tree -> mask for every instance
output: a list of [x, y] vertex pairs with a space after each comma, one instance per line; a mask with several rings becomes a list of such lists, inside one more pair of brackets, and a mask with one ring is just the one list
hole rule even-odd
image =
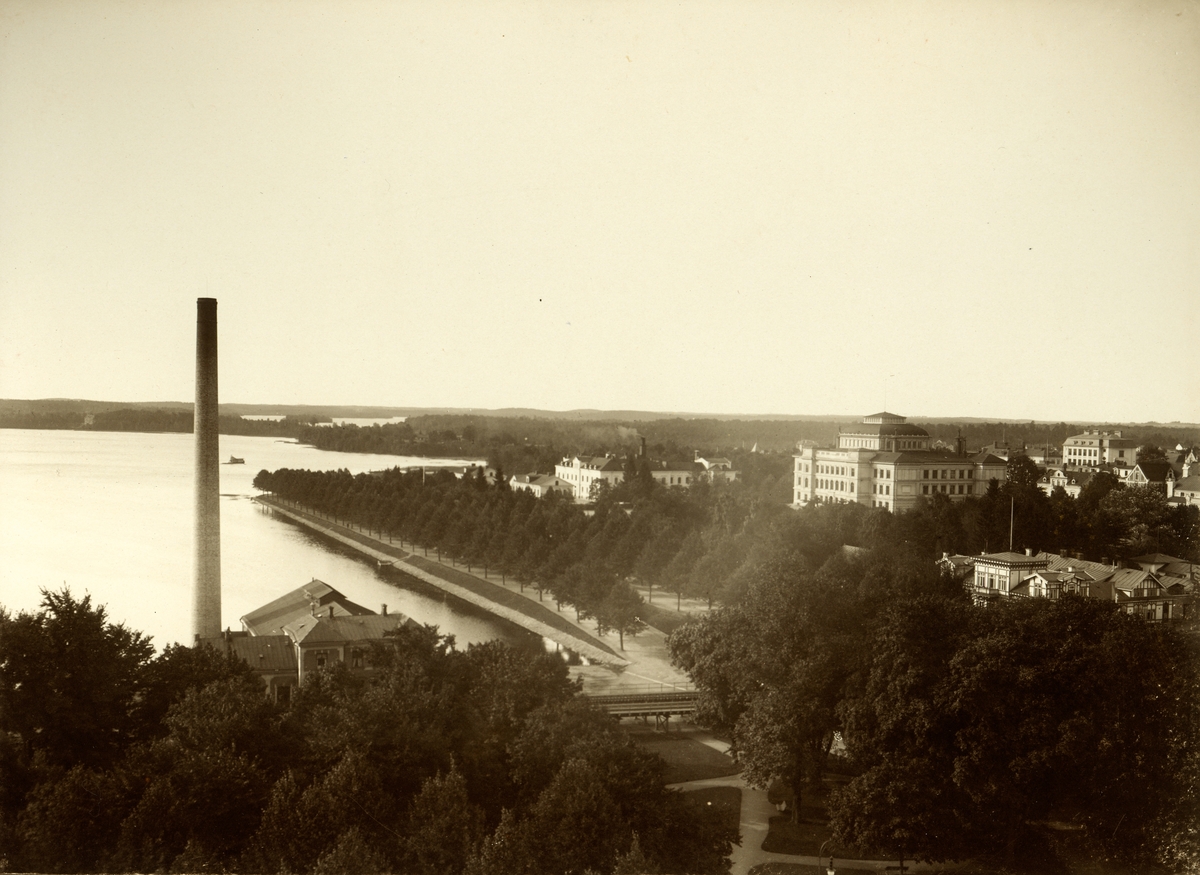
[[440, 773], [425, 782], [409, 809], [405, 840], [406, 857], [412, 862], [411, 871], [417, 875], [458, 875], [463, 872], [468, 859], [476, 853], [483, 835], [483, 820], [481, 811], [468, 800], [465, 780], [457, 768], [453, 768], [444, 776]]
[[1167, 461], [1167, 456], [1165, 450], [1158, 446], [1152, 443], [1147, 443], [1137, 448], [1137, 459], [1138, 463], [1152, 461]]
[[618, 802], [610, 795], [596, 769], [583, 759], [572, 759], [564, 764], [533, 807], [526, 823], [526, 840], [533, 853], [537, 871], [549, 875], [582, 875], [589, 870], [611, 872], [619, 854], [630, 847], [633, 834], [623, 820]]
[[1042, 823], [1067, 820], [1086, 831], [1088, 852], [1137, 867], [1161, 852], [1166, 834], [1186, 845], [1178, 826], [1195, 811], [1196, 799], [1186, 788], [1194, 764], [1199, 721], [1189, 697], [1198, 678], [1192, 645], [1174, 629], [1142, 623], [1100, 600], [1069, 596], [1056, 600], [1010, 600], [981, 610], [928, 599], [894, 605], [885, 615], [863, 693], [846, 707], [848, 751], [861, 771], [832, 802], [832, 825], [841, 839], [934, 861], [974, 853], [1015, 863], [1019, 854], [1043, 864], [1058, 854]]
[[76, 600], [66, 588], [60, 592], [42, 591], [42, 609], [36, 614], [19, 613], [15, 618], [0, 609], [0, 730], [18, 734], [28, 756], [40, 751], [52, 765], [108, 765], [137, 736], [137, 703], [144, 690], [145, 670], [154, 650], [148, 638], [108, 621], [105, 607], [92, 607], [90, 595]]
[[840, 841], [871, 851], [938, 861], [970, 854], [971, 848], [960, 843], [962, 796], [953, 783], [954, 758], [945, 741], [955, 728], [939, 697], [950, 670], [950, 664], [970, 626], [970, 605], [926, 597], [895, 602], [887, 608], [876, 636], [864, 690], [845, 704], [847, 750], [859, 773], [833, 798], [831, 827]]
[[[672, 652], [688, 670], [705, 698], [728, 716], [736, 715], [731, 734], [747, 779], [754, 786], [765, 787], [781, 779], [794, 794], [793, 818], [798, 819], [805, 786], [819, 779], [840, 721], [835, 708], [860, 646], [851, 629], [856, 625], [851, 591], [837, 572], [806, 573], [796, 560], [772, 559], [757, 569], [745, 601], [735, 608], [725, 608], [717, 620], [707, 622], [706, 635], [672, 637]], [[731, 630], [741, 632], [742, 644], [732, 645], [726, 640]], [[725, 658], [714, 661], [715, 652]]]
[[639, 617], [645, 603], [642, 597], [626, 581], [619, 581], [612, 586], [597, 612], [597, 616], [604, 627], [618, 632], [620, 649], [624, 651], [623, 642], [625, 634], [636, 635], [646, 629], [648, 625]]

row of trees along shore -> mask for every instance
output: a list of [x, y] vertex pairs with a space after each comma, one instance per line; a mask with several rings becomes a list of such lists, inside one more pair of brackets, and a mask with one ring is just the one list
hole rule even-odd
[[311, 673], [286, 709], [270, 702], [248, 664], [212, 649], [172, 645], [156, 656], [148, 638], [108, 621], [104, 609], [64, 592], [45, 592], [41, 610], [12, 616], [0, 607], [0, 870], [32, 872], [211, 872], [454, 875], [538, 875], [726, 872], [734, 831], [708, 808], [665, 786], [662, 759], [632, 744], [622, 728], [583, 700], [559, 656], [493, 642], [461, 650], [433, 627], [405, 628], [394, 637], [395, 649], [377, 644], [369, 658], [378, 672], [368, 681], [337, 664]]

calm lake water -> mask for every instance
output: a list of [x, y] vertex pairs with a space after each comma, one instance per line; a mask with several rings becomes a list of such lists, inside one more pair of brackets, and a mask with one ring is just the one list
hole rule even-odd
[[[192, 570], [194, 442], [191, 434], [150, 434], [0, 429], [0, 604], [12, 612], [37, 610], [43, 589], [60, 589], [66, 584], [78, 597], [90, 592], [94, 603], [106, 605], [111, 619], [152, 636], [156, 646], [189, 641]], [[220, 458], [243, 457], [246, 464], [220, 466], [223, 625], [238, 629], [241, 615], [317, 577], [355, 601], [377, 611], [382, 604], [455, 635], [460, 645], [499, 638], [514, 644], [535, 644], [541, 639], [466, 604], [444, 600], [438, 591], [398, 587], [395, 572], [382, 571], [254, 503], [253, 477], [263, 468], [349, 469], [352, 473], [420, 465], [466, 465], [471, 461], [327, 452], [270, 438], [221, 435]]]

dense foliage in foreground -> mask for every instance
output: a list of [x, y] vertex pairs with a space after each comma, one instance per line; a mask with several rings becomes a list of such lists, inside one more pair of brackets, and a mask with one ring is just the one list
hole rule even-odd
[[491, 643], [461, 651], [433, 628], [407, 629], [373, 655], [378, 673], [369, 681], [338, 666], [311, 674], [287, 710], [272, 705], [247, 665], [206, 648], [169, 647], [157, 658], [145, 637], [107, 622], [104, 610], [64, 593], [46, 593], [41, 612], [0, 616], [0, 857], [11, 870], [51, 872], [123, 871], [371, 872], [508, 875], [608, 872], [633, 862], [663, 872], [714, 873], [726, 871], [732, 834], [684, 795], [664, 788], [662, 760], [632, 745], [619, 726], [587, 705], [557, 657]]
[[743, 600], [678, 629], [669, 640], [673, 655], [702, 689], [700, 720], [731, 734], [751, 783], [764, 787], [779, 779], [791, 787], [797, 801], [833, 767], [851, 778], [829, 802], [832, 829], [840, 841], [870, 851], [937, 861], [980, 857], [1042, 869], [1085, 860], [1116, 861], [1132, 870], [1163, 864], [1180, 871], [1200, 871], [1200, 648], [1195, 633], [1123, 614], [1115, 604], [1077, 597], [1002, 601], [983, 607], [972, 604], [959, 585], [901, 542], [851, 558], [836, 555], [816, 569], [784, 541], [774, 558], [760, 565]]

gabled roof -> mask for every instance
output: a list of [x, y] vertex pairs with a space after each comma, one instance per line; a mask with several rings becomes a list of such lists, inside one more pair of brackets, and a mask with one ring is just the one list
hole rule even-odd
[[977, 464], [986, 465], [1007, 466], [1007, 461], [990, 453], [985, 451], [976, 454], [970, 458]]
[[1173, 478], [1173, 471], [1170, 462], [1159, 460], [1151, 460], [1153, 461], [1140, 462], [1135, 466], [1146, 478], [1148, 482], [1155, 483], [1159, 483], [1166, 482], [1169, 475]]
[[299, 645], [336, 644], [383, 639], [385, 633], [415, 622], [402, 613], [390, 613], [385, 615], [318, 617], [306, 616], [289, 623], [285, 629], [287, 635]]
[[1038, 558], [1048, 561], [1048, 570], [1055, 571], [1063, 571], [1071, 569], [1077, 572], [1084, 572], [1093, 580], [1107, 580], [1117, 571], [1116, 567], [1087, 560], [1077, 559], [1043, 551], [1037, 554]]
[[1160, 573], [1174, 577], [1187, 578], [1191, 578], [1197, 568], [1193, 563], [1180, 560], [1168, 564], [1160, 569]]
[[329, 585], [314, 578], [308, 583], [241, 617], [243, 627], [253, 635], [277, 635], [282, 633], [286, 625], [303, 616], [310, 616], [315, 602], [322, 613], [328, 614], [331, 607], [335, 616], [359, 616], [373, 614], [370, 610], [349, 600], [341, 593]]
[[255, 670], [263, 672], [295, 672], [297, 667], [295, 648], [290, 638], [285, 635], [274, 635], [252, 636], [242, 633], [234, 635], [200, 639], [200, 643], [212, 647], [219, 652], [228, 652], [239, 656]]

